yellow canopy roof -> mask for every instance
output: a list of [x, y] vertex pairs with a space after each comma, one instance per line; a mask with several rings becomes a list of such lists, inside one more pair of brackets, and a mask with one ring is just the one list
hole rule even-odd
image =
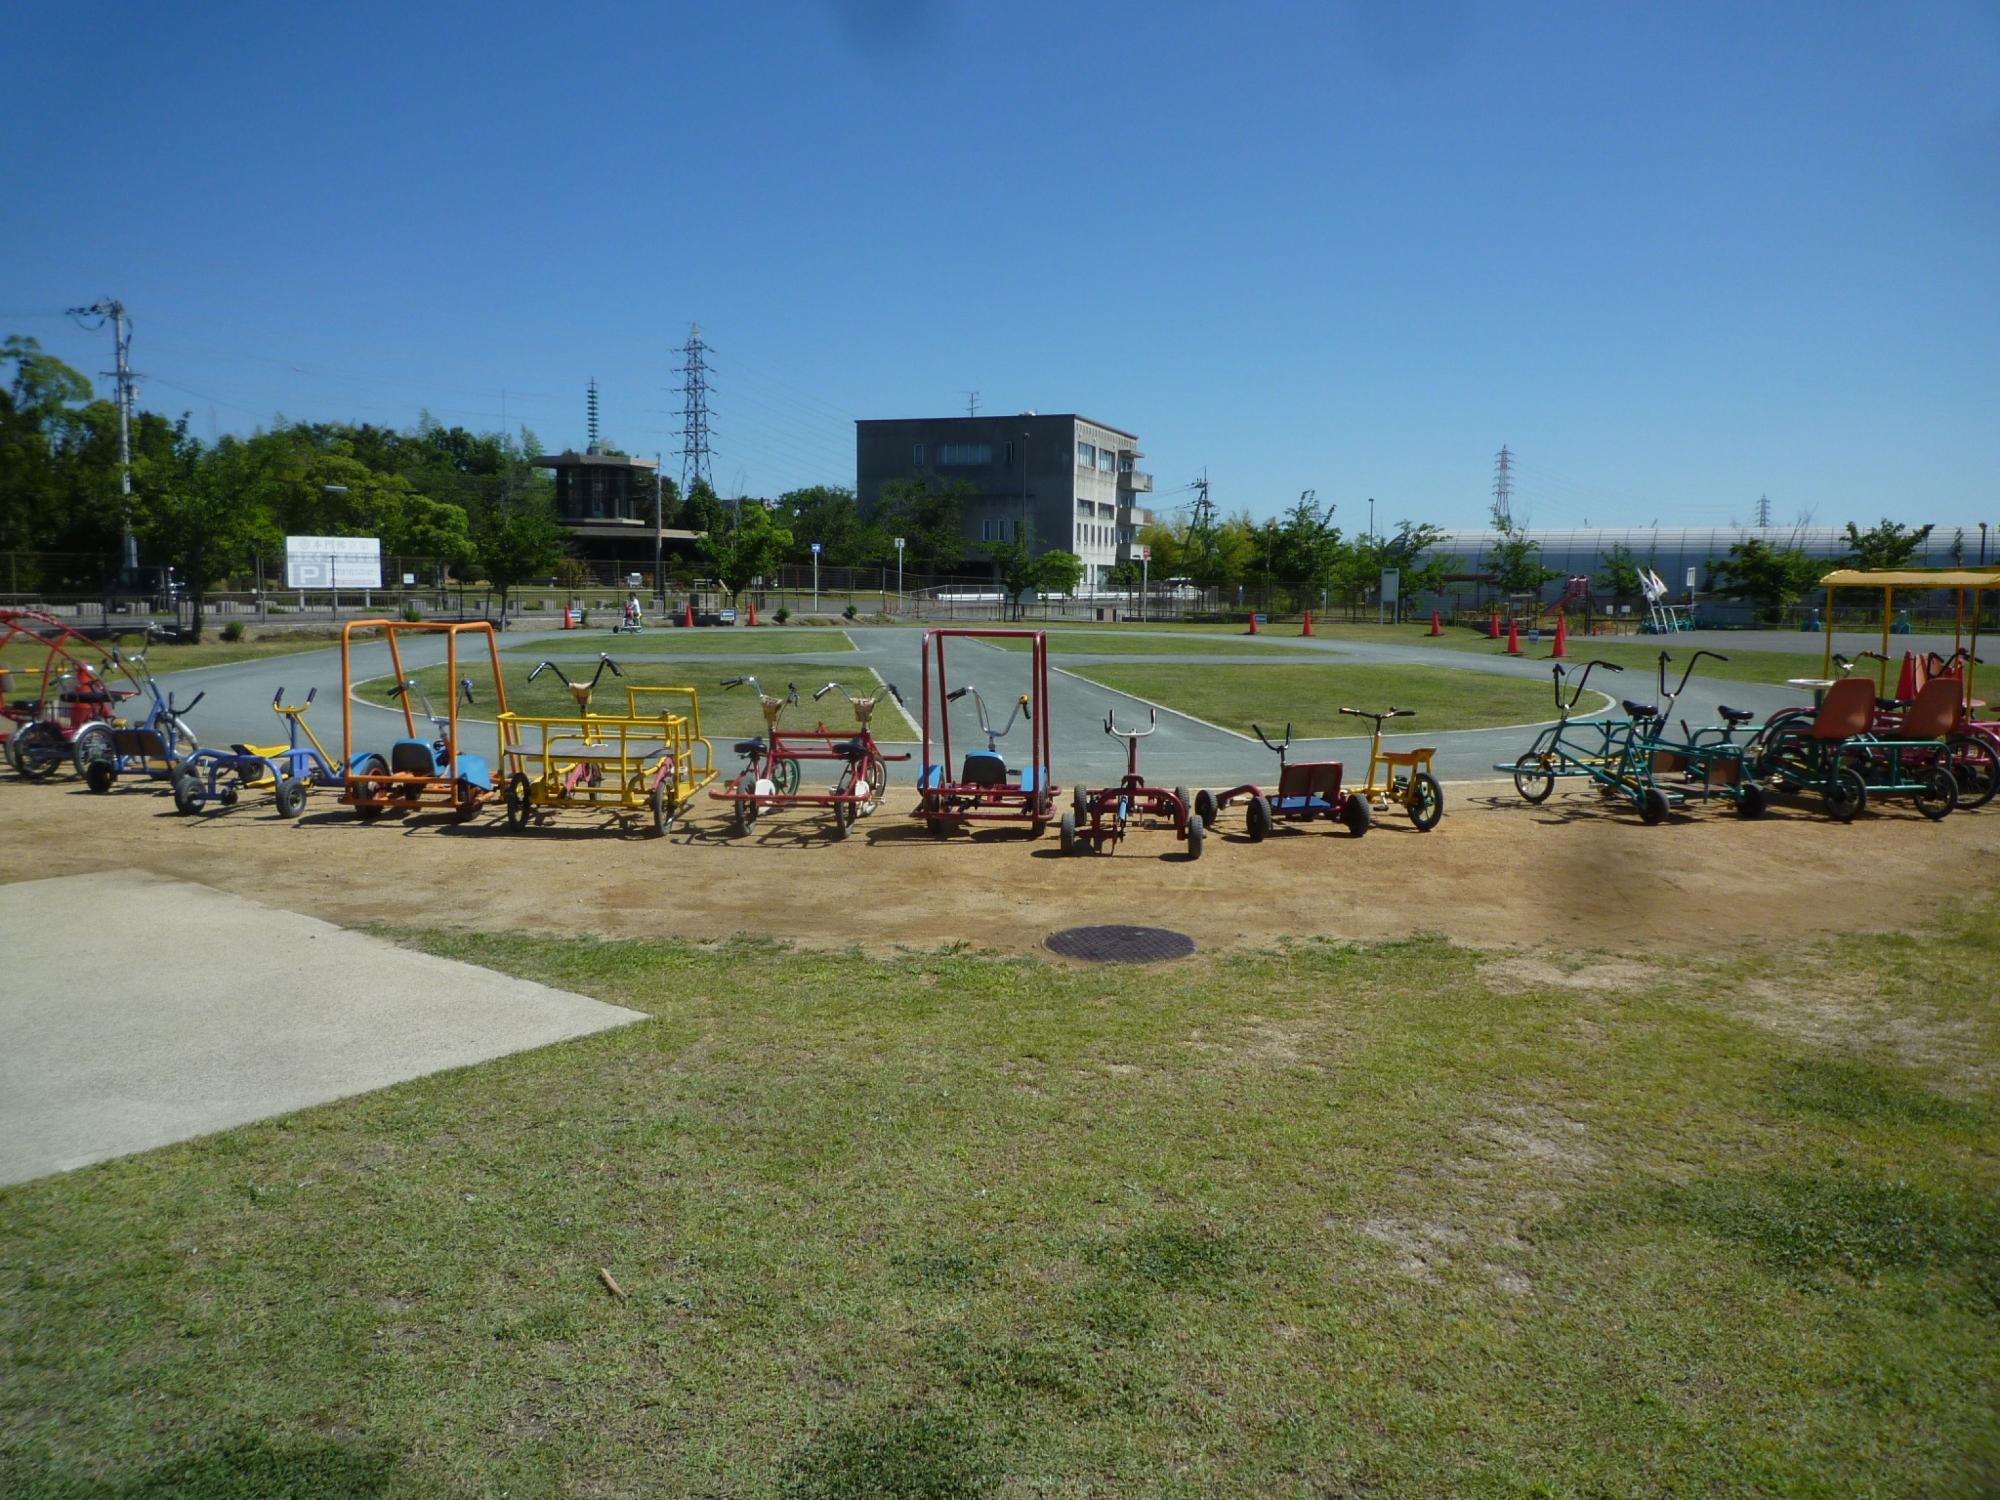
[[1961, 589], [1977, 590], [2000, 589], [2000, 569], [1960, 569], [1857, 570], [1841, 569], [1829, 573], [1820, 580], [1820, 586], [1826, 588], [1864, 587], [1868, 588]]

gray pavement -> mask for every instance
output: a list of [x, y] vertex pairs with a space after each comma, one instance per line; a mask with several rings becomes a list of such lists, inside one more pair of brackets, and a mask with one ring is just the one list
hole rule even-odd
[[[0, 1009], [0, 1184], [23, 1181], [643, 1019], [641, 1013], [429, 955], [198, 885], [128, 871], [0, 885], [0, 952], [7, 954], [8, 997]], [[135, 969], [134, 953], [152, 956]]]
[[[273, 737], [278, 728], [268, 706], [280, 683], [293, 698], [318, 685], [321, 737], [338, 753], [339, 652], [331, 647], [294, 656], [204, 669], [161, 679], [182, 693], [207, 692], [192, 717], [204, 744]], [[1113, 782], [1124, 769], [1124, 745], [1102, 733], [1105, 714], [1115, 709], [1120, 725], [1145, 720], [1144, 703], [1061, 670], [1100, 662], [1186, 661], [1172, 654], [1177, 632], [1160, 631], [1161, 655], [1094, 656], [1061, 652], [1062, 632], [1052, 632], [1052, 741], [1056, 780], [1062, 784]], [[1275, 757], [1253, 739], [1162, 709], [1157, 733], [1141, 747], [1141, 770], [1155, 783], [1220, 786], [1271, 777]], [[1519, 659], [1482, 651], [1440, 650], [1417, 643], [1245, 638], [1241, 652], [1195, 658], [1203, 664], [1297, 660], [1319, 654], [1371, 665], [1428, 664], [1537, 680], [1552, 688], [1546, 641]], [[1417, 726], [1414, 732], [1384, 737], [1385, 749], [1436, 746], [1438, 774], [1447, 781], [1492, 779], [1494, 763], [1513, 760], [1534, 736], [1527, 726], [1436, 733]], [[849, 630], [856, 652], [797, 657], [802, 692], [812, 664], [863, 665], [899, 685], [919, 713], [921, 672], [917, 629], [876, 627]], [[949, 648], [954, 683], [975, 682], [1000, 721], [1027, 683], [1029, 656], [965, 641]], [[553, 654], [589, 655], [603, 649], [621, 660], [672, 659], [676, 631], [664, 627], [628, 637], [600, 631], [507, 633], [503, 645], [545, 641]], [[1694, 721], [1712, 722], [1717, 702], [1752, 710], [1760, 717], [1802, 699], [1794, 689], [1696, 676], [1679, 711]], [[1792, 631], [1713, 631], [1619, 639], [1667, 648], [1682, 662], [1694, 649], [1818, 651], [1824, 638]], [[1346, 759], [1364, 771], [1368, 744], [1364, 737], [1297, 741], [1293, 759]], [[1590, 688], [1650, 702], [1657, 695], [1650, 673], [1594, 674]], [[371, 704], [356, 704], [357, 745], [371, 745], [394, 732], [401, 716]], [[388, 648], [374, 642], [355, 649], [355, 680], [388, 673]], [[978, 740], [969, 698], [952, 707], [954, 756]], [[415, 638], [404, 642], [403, 659], [411, 668], [443, 661], [442, 643]], [[878, 738], [914, 750], [916, 727], [877, 719]], [[1879, 635], [1840, 633], [1835, 648], [1850, 652], [1880, 646]], [[1026, 729], [1018, 725], [1002, 747], [1015, 760], [1027, 749]], [[1572, 668], [1588, 659], [1588, 637], [1569, 643]], [[759, 655], [759, 633], [740, 631], [742, 654]], [[707, 659], [717, 681], [730, 671], [727, 655]], [[502, 657], [510, 672], [533, 664], [516, 651]], [[908, 786], [910, 767], [892, 767], [892, 783]], [[1272, 705], [1270, 729], [1284, 721], [1285, 705]]]

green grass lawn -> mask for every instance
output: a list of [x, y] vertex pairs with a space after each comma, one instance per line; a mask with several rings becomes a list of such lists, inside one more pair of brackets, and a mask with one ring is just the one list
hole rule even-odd
[[502, 647], [505, 653], [564, 659], [572, 655], [593, 659], [602, 651], [620, 659], [624, 653], [664, 653], [679, 658], [732, 655], [774, 656], [843, 653], [855, 649], [845, 633], [837, 630], [733, 629], [696, 629], [650, 629], [637, 636], [623, 635], [614, 636], [603, 630], [573, 632], [529, 642], [511, 642]]
[[[1076, 675], [1247, 735], [1255, 722], [1275, 736], [1289, 719], [1299, 739], [1370, 734], [1367, 722], [1338, 713], [1342, 705], [1378, 711], [1392, 706], [1415, 710], [1416, 718], [1394, 720], [1390, 731], [1418, 733], [1538, 722], [1555, 716], [1550, 683], [1440, 667], [1355, 665], [1331, 659], [1324, 662], [1179, 666], [1162, 663], [1105, 663], [1069, 668]], [[1588, 697], [1583, 708], [1596, 706]]]
[[[1054, 630], [1049, 632], [1049, 648], [1052, 655], [1085, 654], [1128, 655], [1250, 655], [1265, 649], [1261, 636], [1255, 640], [1244, 635], [1225, 636], [1206, 632], [1182, 632], [1170, 637], [1102, 631]], [[1003, 638], [987, 643], [1014, 652], [1027, 652], [1033, 643], [1022, 638]], [[1280, 645], [1270, 649], [1287, 649]]]
[[[837, 693], [813, 704], [810, 695], [829, 681], [837, 681], [858, 696], [882, 691], [878, 680], [866, 668], [819, 666], [793, 661], [742, 658], [621, 663], [623, 677], [606, 674], [598, 683], [591, 710], [600, 714], [623, 714], [627, 706], [625, 686], [654, 685], [692, 686], [697, 690], [702, 732], [712, 740], [732, 740], [763, 732], [764, 724], [757, 696], [747, 685], [724, 691], [721, 679], [741, 674], [756, 676], [765, 691], [780, 695], [789, 683], [796, 684], [801, 703], [786, 709], [780, 727], [811, 729], [823, 718], [830, 729], [849, 730], [854, 722], [850, 708]], [[574, 699], [554, 672], [544, 672], [530, 684], [531, 664], [508, 662], [505, 667], [507, 705], [514, 712], [527, 715], [574, 716]], [[472, 678], [474, 703], [460, 711], [483, 721], [493, 718], [495, 702], [489, 666], [482, 660], [462, 668], [460, 676]], [[440, 711], [445, 705], [445, 669], [436, 665], [411, 674]], [[874, 723], [879, 737], [894, 740], [910, 732], [890, 705], [884, 705]], [[359, 685], [358, 694], [367, 701], [389, 705], [394, 678], [382, 677]], [[594, 659], [558, 663], [573, 680], [586, 680], [596, 668]], [[644, 711], [659, 712], [659, 707], [642, 701]]]
[[[1695, 647], [1669, 637], [1594, 638], [1574, 634], [1568, 639], [1566, 659], [1577, 666], [1594, 657], [1625, 667], [1623, 678], [1609, 678], [1624, 687], [1642, 675], [1648, 684], [1655, 682], [1659, 652], [1664, 649], [1674, 657], [1673, 681], [1677, 681]], [[1706, 656], [1697, 665], [1693, 685], [1708, 679], [1780, 684], [1792, 677], [1820, 675], [1823, 659], [1820, 647], [1794, 653], [1722, 648], [1723, 662]], [[1449, 629], [1441, 637], [1429, 637], [1425, 626], [1315, 625], [1316, 636], [1336, 642], [1347, 640], [1415, 646], [1492, 655], [1504, 655], [1504, 644], [1463, 629]], [[1546, 631], [1539, 644], [1522, 640], [1523, 655], [1533, 660], [1551, 660], [1552, 634]]]
[[[290, 655], [336, 645], [338, 639], [309, 639], [276, 638], [227, 642], [212, 634], [199, 644], [145, 643], [142, 636], [135, 634], [123, 638], [118, 648], [126, 656], [143, 653], [146, 662], [158, 676], [189, 669]], [[0, 649], [0, 665], [13, 673], [18, 683], [36, 682], [49, 650], [17, 637]]]
[[12, 1497], [644, 1494], [822, 1497], [1024, 1495], [1989, 1495], [2000, 1482], [1994, 1395], [2000, 1387], [2000, 1030], [1988, 979], [2000, 954], [2000, 902], [1932, 931], [1675, 963], [1494, 958], [1434, 941], [1221, 954], [1154, 971], [1087, 970], [953, 953], [874, 960], [777, 948], [405, 933], [407, 943], [644, 1009], [652, 1021], [0, 1192], [0, 1492]]

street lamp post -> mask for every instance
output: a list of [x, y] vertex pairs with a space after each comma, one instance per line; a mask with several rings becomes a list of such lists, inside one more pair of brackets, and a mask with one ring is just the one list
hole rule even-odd
[[898, 613], [902, 612], [904, 608], [904, 560], [905, 538], [899, 536], [894, 539], [894, 544], [898, 560]]
[[654, 590], [657, 604], [664, 610], [665, 600], [663, 573], [663, 457], [656, 452], [656, 488], [654, 526], [655, 534], [654, 557]]
[[816, 541], [811, 544], [811, 549], [813, 564], [813, 605], [815, 614], [819, 611], [820, 595], [819, 568], [821, 549], [821, 544]]

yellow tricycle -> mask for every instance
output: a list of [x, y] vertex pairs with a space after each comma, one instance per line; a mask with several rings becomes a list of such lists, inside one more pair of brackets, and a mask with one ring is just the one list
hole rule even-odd
[[1415, 711], [1393, 708], [1381, 714], [1342, 706], [1340, 713], [1371, 720], [1373, 731], [1366, 784], [1353, 793], [1366, 798], [1373, 812], [1388, 812], [1393, 805], [1403, 808], [1418, 831], [1428, 832], [1440, 821], [1444, 808], [1442, 790], [1431, 769], [1435, 749], [1431, 747], [1386, 752], [1381, 749], [1384, 722], [1397, 717], [1415, 717]]

